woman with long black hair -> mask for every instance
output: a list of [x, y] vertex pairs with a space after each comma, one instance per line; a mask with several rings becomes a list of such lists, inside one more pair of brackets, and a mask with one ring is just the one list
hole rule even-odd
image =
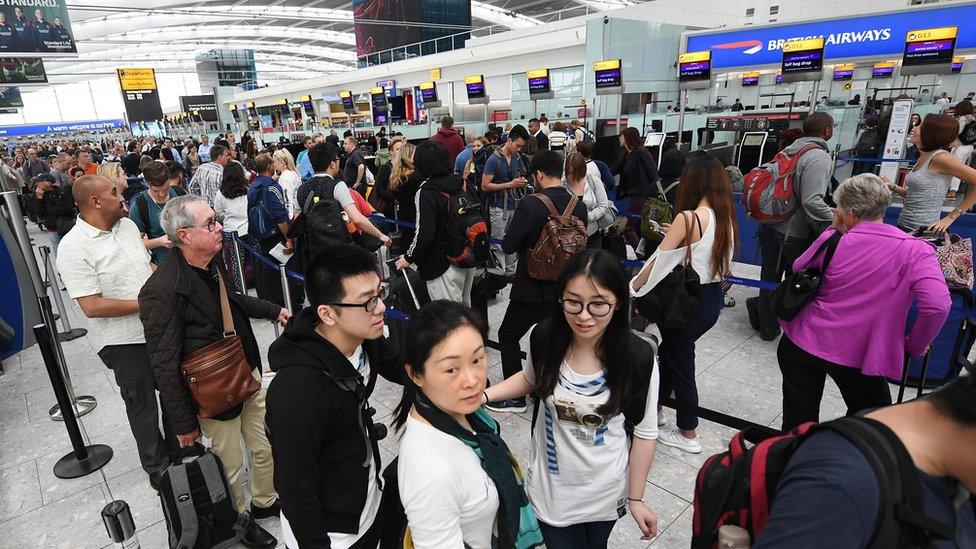
[[655, 359], [655, 346], [650, 337], [631, 330], [629, 323], [630, 294], [624, 269], [616, 258], [604, 250], [587, 250], [570, 259], [557, 283], [560, 299], [554, 303], [549, 317], [533, 327], [530, 333], [530, 351], [522, 371], [485, 391], [487, 401], [501, 401], [533, 394], [539, 400], [533, 416], [531, 457], [527, 484], [529, 496], [539, 520], [548, 549], [605, 549], [616, 520], [630, 510], [646, 541], [657, 534], [657, 517], [643, 499], [656, 445], [658, 381]]
[[398, 472], [400, 498], [406, 514], [413, 546], [419, 549], [469, 548], [474, 549], [527, 549], [541, 544], [542, 536], [524, 490], [519, 467], [500, 436], [498, 424], [482, 407], [489, 363], [483, 338], [482, 319], [471, 309], [453, 301], [437, 300], [426, 305], [413, 315], [406, 327], [405, 367], [408, 378], [401, 401], [395, 412], [394, 425], [405, 431], [399, 445]]
[[[662, 338], [660, 349], [661, 382], [659, 396], [666, 397], [673, 393], [679, 402], [694, 406], [699, 403], [695, 376], [695, 342], [716, 323], [724, 302], [721, 283], [728, 272], [736, 243], [737, 226], [730, 182], [721, 162], [707, 153], [698, 151], [689, 154], [678, 187], [675, 209], [678, 213], [659, 247], [630, 283], [635, 297], [644, 296], [685, 260], [687, 250], [683, 244], [690, 230], [690, 264], [699, 277], [701, 285], [701, 299], [691, 325], [681, 328], [659, 326]], [[659, 439], [661, 443], [691, 453], [700, 453], [702, 449], [696, 433], [698, 418], [692, 413], [678, 410], [675, 429], [663, 432]]]

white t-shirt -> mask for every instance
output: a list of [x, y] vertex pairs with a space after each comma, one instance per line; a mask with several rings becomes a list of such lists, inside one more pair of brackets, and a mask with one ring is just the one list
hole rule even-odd
[[[632, 295], [639, 297], [645, 295], [670, 273], [677, 265], [683, 262], [686, 252], [686, 247], [682, 246], [672, 250], [663, 250], [659, 248], [645, 264], [631, 282]], [[712, 249], [715, 239], [715, 219], [713, 210], [708, 209], [708, 223], [700, 240], [691, 245], [691, 265], [700, 278], [702, 284], [722, 282], [722, 274], [712, 278], [712, 262], [711, 257]], [[639, 291], [633, 291], [633, 281], [646, 269], [652, 265], [652, 270], [647, 282]], [[692, 216], [692, 231], [698, 232], [698, 224]], [[678, 214], [672, 224], [685, 223]], [[733, 252], [731, 246], [728, 252], [730, 258]], [[706, 219], [700, 219], [704, 225]]]
[[[108, 231], [103, 231], [90, 225], [79, 216], [74, 227], [63, 238], [56, 257], [58, 270], [70, 297], [74, 299], [99, 294], [103, 297], [124, 300], [135, 300], [144, 284], [152, 273], [149, 253], [142, 242], [139, 229], [131, 219], [123, 217]], [[145, 336], [139, 313], [119, 317], [90, 319], [95, 330], [96, 339], [101, 346], [145, 343]]]
[[278, 182], [284, 192], [286, 210], [290, 219], [294, 217], [300, 210], [297, 200], [297, 191], [302, 183], [299, 174], [291, 170], [285, 170], [279, 175]]
[[416, 549], [490, 549], [493, 530], [499, 505], [497, 489], [482, 467], [477, 454], [462, 441], [408, 415], [405, 431], [400, 443], [398, 469], [399, 491]]
[[[376, 518], [382, 495], [382, 490], [377, 480], [375, 461], [370, 459], [369, 476], [365, 504], [360, 516], [358, 533], [354, 534], [342, 533], [328, 533], [331, 549], [347, 549], [357, 542], [372, 526]], [[370, 374], [370, 368], [368, 359], [364, 353], [362, 346], [359, 346], [351, 357], [347, 357], [364, 379], [368, 378]], [[282, 536], [286, 546], [292, 549], [299, 549], [299, 545], [291, 529], [290, 525], [283, 511], [279, 514]]]
[[248, 199], [246, 194], [233, 199], [227, 199], [219, 190], [214, 199], [213, 207], [215, 214], [224, 216], [222, 224], [225, 231], [237, 231], [240, 236], [246, 235], [248, 231]]
[[[531, 455], [526, 482], [527, 491], [538, 519], [550, 525], [560, 527], [589, 522], [617, 520], [626, 509], [629, 465], [629, 443], [624, 426], [625, 418], [621, 412], [609, 418], [601, 418], [596, 409], [609, 400], [609, 389], [600, 391], [600, 383], [604, 377], [604, 372], [591, 375], [578, 374], [564, 359], [560, 369], [560, 377], [553, 394], [546, 398], [538, 413], [532, 435]], [[659, 373], [655, 363], [650, 379], [643, 418], [634, 429], [634, 436], [655, 441], [658, 437], [657, 412]], [[537, 382], [530, 352], [523, 366], [524, 377], [532, 384]], [[583, 388], [571, 389], [575, 385]]]

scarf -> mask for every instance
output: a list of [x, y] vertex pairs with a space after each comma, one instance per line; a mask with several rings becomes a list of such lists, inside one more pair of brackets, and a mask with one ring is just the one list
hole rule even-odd
[[524, 489], [518, 465], [500, 436], [498, 423], [482, 408], [465, 417], [475, 432], [468, 431], [446, 413], [433, 405], [421, 391], [417, 391], [415, 405], [417, 412], [436, 429], [460, 440], [471, 448], [479, 458], [483, 469], [496, 486], [499, 499], [499, 508], [496, 529], [497, 540], [493, 540], [493, 547], [500, 549], [528, 549], [542, 544], [543, 540], [539, 526]]

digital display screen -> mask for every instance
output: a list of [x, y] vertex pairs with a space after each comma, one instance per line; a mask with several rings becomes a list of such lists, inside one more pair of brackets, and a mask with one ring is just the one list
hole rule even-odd
[[892, 77], [894, 70], [894, 65], [889, 65], [874, 65], [872, 73], [872, 78], [888, 78]]
[[959, 62], [953, 62], [951, 66], [951, 73], [961, 73], [963, 66], [963, 62], [961, 61], [957, 61]]
[[854, 68], [852, 67], [839, 67], [835, 69], [833, 75], [833, 80], [836, 81], [853, 80]]
[[355, 102], [350, 92], [346, 91], [339, 93], [344, 110], [352, 112], [352, 111], [356, 111], [356, 107]]
[[782, 74], [777, 74], [775, 78], [775, 83], [777, 84], [781, 84], [782, 82]]
[[547, 94], [551, 92], [549, 73], [548, 69], [540, 69], [540, 70], [527, 71], [528, 85], [530, 94]]
[[680, 82], [685, 82], [709, 80], [711, 76], [710, 72], [711, 64], [711, 56], [709, 51], [703, 52], [694, 52], [681, 54], [678, 61], [679, 69], [678, 78]]
[[765, 136], [761, 135], [750, 134], [745, 136], [744, 137], [741, 144], [743, 146], [762, 146]]
[[288, 104], [286, 103], [282, 103], [284, 104], [279, 104], [278, 107], [279, 112], [282, 117], [286, 117], [289, 113], [290, 112], [290, 108]]
[[782, 66], [783, 73], [793, 73], [814, 72], [822, 70], [823, 54], [823, 50], [814, 50], [812, 51], [784, 52]]
[[314, 117], [315, 115], [313, 103], [311, 100], [301, 102], [305, 113], [309, 117]]
[[622, 76], [620, 59], [601, 61], [594, 63], [595, 79], [595, 85], [596, 89], [617, 88], [622, 86]]
[[486, 97], [486, 93], [483, 76], [475, 76], [473, 77], [466, 77], [465, 80], [466, 91], [468, 99], [482, 99]]
[[372, 106], [376, 109], [387, 109], [387, 98], [384, 91], [379, 92], [381, 93], [371, 93], [371, 98]]
[[246, 106], [248, 115], [251, 117], [256, 117], [258, 116], [258, 112], [253, 102], [249, 102]]
[[436, 86], [432, 81], [427, 83], [421, 83], [420, 88], [422, 101], [425, 103], [438, 101], [438, 96]]
[[947, 65], [952, 63], [957, 31], [957, 27], [945, 27], [943, 28], [912, 31], [907, 33], [903, 62], [903, 66], [936, 65]]
[[759, 81], [759, 75], [745, 75], [742, 77], [741, 86], [754, 86], [758, 85]]

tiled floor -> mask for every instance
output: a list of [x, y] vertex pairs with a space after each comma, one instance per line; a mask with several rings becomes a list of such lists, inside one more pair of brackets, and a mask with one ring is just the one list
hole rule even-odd
[[[89, 441], [111, 445], [116, 455], [102, 471], [79, 479], [61, 480], [53, 476], [52, 465], [71, 448], [63, 426], [48, 419], [47, 410], [55, 402], [37, 346], [4, 361], [5, 375], [0, 376], [0, 547], [100, 548], [110, 546], [99, 512], [112, 499], [124, 499], [131, 506], [142, 547], [150, 549], [166, 547], [166, 529], [157, 497], [142, 473], [115, 380], [95, 354], [87, 336], [63, 345], [77, 394], [90, 394], [98, 397], [98, 407], [80, 420]], [[697, 371], [701, 405], [762, 424], [779, 426], [781, 407], [781, 380], [775, 357], [775, 343], [762, 342], [749, 327], [744, 302], [757, 290], [736, 286], [731, 293], [739, 305], [724, 310], [718, 324], [698, 342]], [[659, 445], [646, 492], [647, 500], [658, 516], [660, 534], [653, 542], [643, 541], [634, 521], [626, 517], [620, 520], [611, 538], [611, 548], [676, 548], [690, 545], [693, 483], [698, 468], [710, 454], [722, 450], [733, 430], [704, 420], [699, 430], [705, 452], [695, 456]], [[503, 435], [522, 464], [527, 462], [530, 442], [528, 414], [500, 416]], [[384, 421], [399, 400], [400, 389], [380, 380], [372, 400]], [[835, 387], [829, 384], [823, 403], [823, 418], [841, 416], [845, 406]], [[270, 322], [253, 322], [263, 352], [276, 335]], [[382, 442], [384, 463], [397, 454], [397, 436], [390, 436]], [[490, 308], [491, 325], [497, 329], [504, 311], [504, 296]], [[87, 324], [76, 305], [66, 298], [71, 324], [83, 327]], [[759, 270], [751, 266], [735, 266], [736, 275], [755, 278]], [[493, 352], [492, 379], [497, 381], [501, 374], [498, 354]], [[278, 534], [277, 518], [260, 521], [271, 533]]]

